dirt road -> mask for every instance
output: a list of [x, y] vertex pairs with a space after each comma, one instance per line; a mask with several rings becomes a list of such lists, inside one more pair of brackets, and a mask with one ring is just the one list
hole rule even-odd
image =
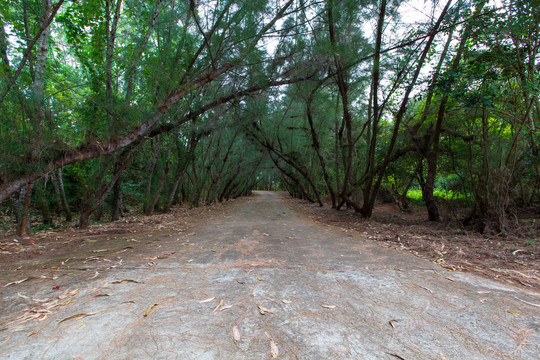
[[448, 271], [431, 262], [417, 258], [407, 253], [385, 248], [335, 227], [318, 225], [288, 207], [279, 193], [257, 192], [253, 198], [235, 203], [227, 212], [194, 231], [188, 232], [178, 228], [164, 229], [158, 233], [110, 242], [106, 248], [89, 248], [71, 255], [70, 268], [37, 270], [2, 271], [0, 286], [38, 274], [46, 278], [33, 278], [1, 288], [0, 359], [260, 359], [276, 357], [287, 359], [540, 359], [540, 294], [504, 286], [476, 276]]

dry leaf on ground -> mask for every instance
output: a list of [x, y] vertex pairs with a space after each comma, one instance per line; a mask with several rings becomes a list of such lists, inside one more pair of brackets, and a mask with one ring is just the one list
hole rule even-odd
[[135, 280], [129, 279], [122, 279], [124, 280], [116, 281], [112, 282], [112, 284], [131, 283], [140, 283], [140, 282]]
[[206, 303], [211, 301], [215, 299], [215, 297], [212, 297], [207, 299], [199, 301], [197, 302], [199, 303]]
[[159, 305], [157, 303], [152, 305], [146, 310], [146, 311], [144, 315], [144, 317], [147, 317], [155, 306]]
[[262, 302], [261, 304], [257, 304], [257, 306], [258, 310], [261, 315], [265, 315], [269, 313], [272, 314], [274, 313], [262, 306]]
[[112, 296], [112, 294], [102, 293], [104, 294], [98, 294], [86, 300], [85, 303], [90, 301], [99, 297], [110, 296]]
[[270, 345], [271, 350], [271, 354], [272, 358], [275, 358], [279, 356], [279, 350], [276, 344], [272, 339]]
[[239, 342], [241, 338], [241, 335], [239, 330], [237, 326], [233, 326], [232, 330], [233, 334], [233, 338], [235, 341], [235, 343]]
[[9, 287], [7, 286], [19, 284], [26, 281], [34, 279], [45, 279], [48, 277], [41, 275], [37, 275], [39, 276], [31, 276], [21, 280], [8, 283], [9, 284], [4, 285], [4, 287]]
[[93, 312], [89, 313], [82, 313], [74, 315], [71, 316], [64, 319], [60, 321], [59, 321], [58, 325], [62, 323], [63, 322], [77, 318], [91, 316], [97, 314], [97, 312]]
[[211, 312], [214, 313], [220, 309], [222, 306], [223, 308], [224, 302], [224, 301], [222, 298], [219, 303], [216, 307], [216, 308]]

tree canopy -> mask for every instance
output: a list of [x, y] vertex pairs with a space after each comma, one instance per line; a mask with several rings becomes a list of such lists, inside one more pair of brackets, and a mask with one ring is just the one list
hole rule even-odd
[[28, 211], [40, 213], [44, 224], [51, 224], [56, 213], [70, 219], [75, 210], [83, 227], [109, 211], [113, 220], [127, 211], [168, 211], [174, 204], [185, 203], [195, 206], [248, 194], [253, 189], [285, 189], [295, 196], [322, 204], [327, 197], [334, 208], [351, 207], [364, 217], [370, 217], [377, 198], [384, 194], [406, 211], [413, 192], [418, 192], [431, 220], [441, 220], [441, 200], [458, 201], [472, 211], [462, 220], [482, 219], [482, 229], [503, 232], [513, 223], [517, 209], [534, 207], [540, 203], [540, 158], [538, 149], [540, 118], [540, 5], [537, 0], [488, 2], [484, 0], [430, 1], [346, 0], [189, 0], [5, 0], [0, 6], [0, 199], [2, 206], [16, 217], [20, 233], [28, 232]]

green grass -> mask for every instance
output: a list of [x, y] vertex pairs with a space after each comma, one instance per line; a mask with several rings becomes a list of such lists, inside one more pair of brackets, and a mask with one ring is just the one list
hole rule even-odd
[[[441, 198], [445, 200], [468, 199], [465, 194], [459, 192], [455, 192], [451, 190], [439, 189], [434, 189], [434, 196]], [[409, 189], [407, 193], [407, 197], [412, 200], [419, 203], [423, 203], [422, 194], [421, 189]]]

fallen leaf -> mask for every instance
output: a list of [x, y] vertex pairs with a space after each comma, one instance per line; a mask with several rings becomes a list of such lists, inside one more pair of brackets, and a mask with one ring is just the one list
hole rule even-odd
[[289, 304], [293, 302], [290, 300], [284, 300], [283, 298], [282, 302], [285, 304]]
[[5, 287], [9, 287], [7, 286], [19, 284], [26, 281], [34, 279], [45, 279], [48, 277], [41, 275], [37, 275], [39, 276], [31, 276], [21, 280], [9, 283], [5, 285], [3, 286]]
[[519, 317], [520, 314], [516, 312], [511, 310], [507, 310], [507, 314], [508, 313], [515, 315], [518, 315]]
[[64, 306], [69, 304], [72, 300], [71, 297], [67, 302], [63, 303], [59, 303], [58, 305], [60, 306]]
[[76, 289], [70, 292], [65, 293], [58, 296], [59, 299], [63, 299], [68, 297], [72, 297], [76, 295], [79, 291], [79, 289]]
[[61, 289], [60, 286], [56, 286], [51, 289], [55, 290], [60, 290]]
[[393, 353], [388, 353], [387, 351], [387, 354], [392, 356], [401, 360], [407, 360], [402, 357], [398, 355]]
[[206, 303], [211, 301], [215, 299], [215, 297], [212, 297], [207, 299], [199, 301], [197, 302], [199, 303]]
[[241, 340], [241, 335], [239, 330], [237, 326], [233, 326], [232, 330], [233, 334], [233, 338], [236, 344], [237, 343]]
[[261, 277], [260, 275], [256, 278], [260, 281], [264, 281]]
[[322, 305], [320, 306], [324, 308], [333, 309], [337, 307], [334, 305]]
[[220, 309], [224, 304], [224, 300], [222, 298], [219, 303], [216, 307], [212, 312], [213, 313]]
[[104, 294], [98, 294], [86, 300], [85, 303], [90, 301], [99, 297], [108, 296], [112, 296], [112, 294], [102, 293]]
[[431, 293], [432, 295], [433, 293], [433, 291], [428, 288], [423, 286], [417, 285], [419, 287]]
[[97, 250], [92, 250], [92, 252], [97, 253], [106, 252], [111, 250], [109, 249], [99, 249]]
[[258, 310], [261, 315], [265, 315], [269, 313], [272, 314], [274, 313], [262, 306], [262, 302], [261, 304], [257, 304], [257, 306]]
[[27, 336], [30, 337], [38, 333], [40, 331], [36, 330], [34, 331]]
[[114, 284], [127, 283], [138, 283], [140, 282], [135, 280], [129, 279], [125, 279], [123, 280], [111, 282]]
[[144, 317], [147, 317], [154, 307], [158, 305], [159, 304], [154, 304], [150, 306], [146, 311], [144, 315]]
[[73, 315], [62, 320], [58, 322], [58, 326], [59, 325], [64, 322], [70, 320], [77, 318], [91, 316], [97, 314], [97, 312], [93, 312], [89, 313], [82, 313], [74, 315]]
[[270, 345], [271, 350], [271, 354], [272, 358], [275, 358], [279, 356], [279, 350], [276, 344], [272, 339]]
[[392, 319], [388, 321], [389, 325], [393, 328], [395, 328], [394, 322], [397, 322], [401, 320], [402, 319]]
[[193, 259], [189, 259], [188, 261], [187, 259], [187, 263], [190, 263], [194, 261]]
[[95, 271], [95, 275], [89, 278], [88, 280], [90, 280], [96, 278], [99, 274], [99, 272], [97, 271]]
[[112, 288], [106, 283], [105, 284], [94, 288], [89, 291], [92, 292], [97, 290], [106, 288], [108, 289]]
[[77, 329], [81, 328], [84, 324], [85, 323], [82, 323], [78, 325], [77, 328]]
[[22, 298], [25, 299], [29, 299], [29, 297], [21, 294], [18, 292], [17, 295]]
[[284, 238], [288, 239], [292, 239], [295, 237], [291, 236], [287, 236]]
[[236, 279], [236, 281], [240, 284], [244, 284], [246, 283], [240, 280]]
[[4, 341], [0, 343], [0, 346], [5, 345], [3, 344], [7, 343], [10, 339], [9, 335]]
[[221, 311], [231, 308], [232, 308], [233, 305], [224, 305], [226, 306], [222, 306], [220, 310]]

